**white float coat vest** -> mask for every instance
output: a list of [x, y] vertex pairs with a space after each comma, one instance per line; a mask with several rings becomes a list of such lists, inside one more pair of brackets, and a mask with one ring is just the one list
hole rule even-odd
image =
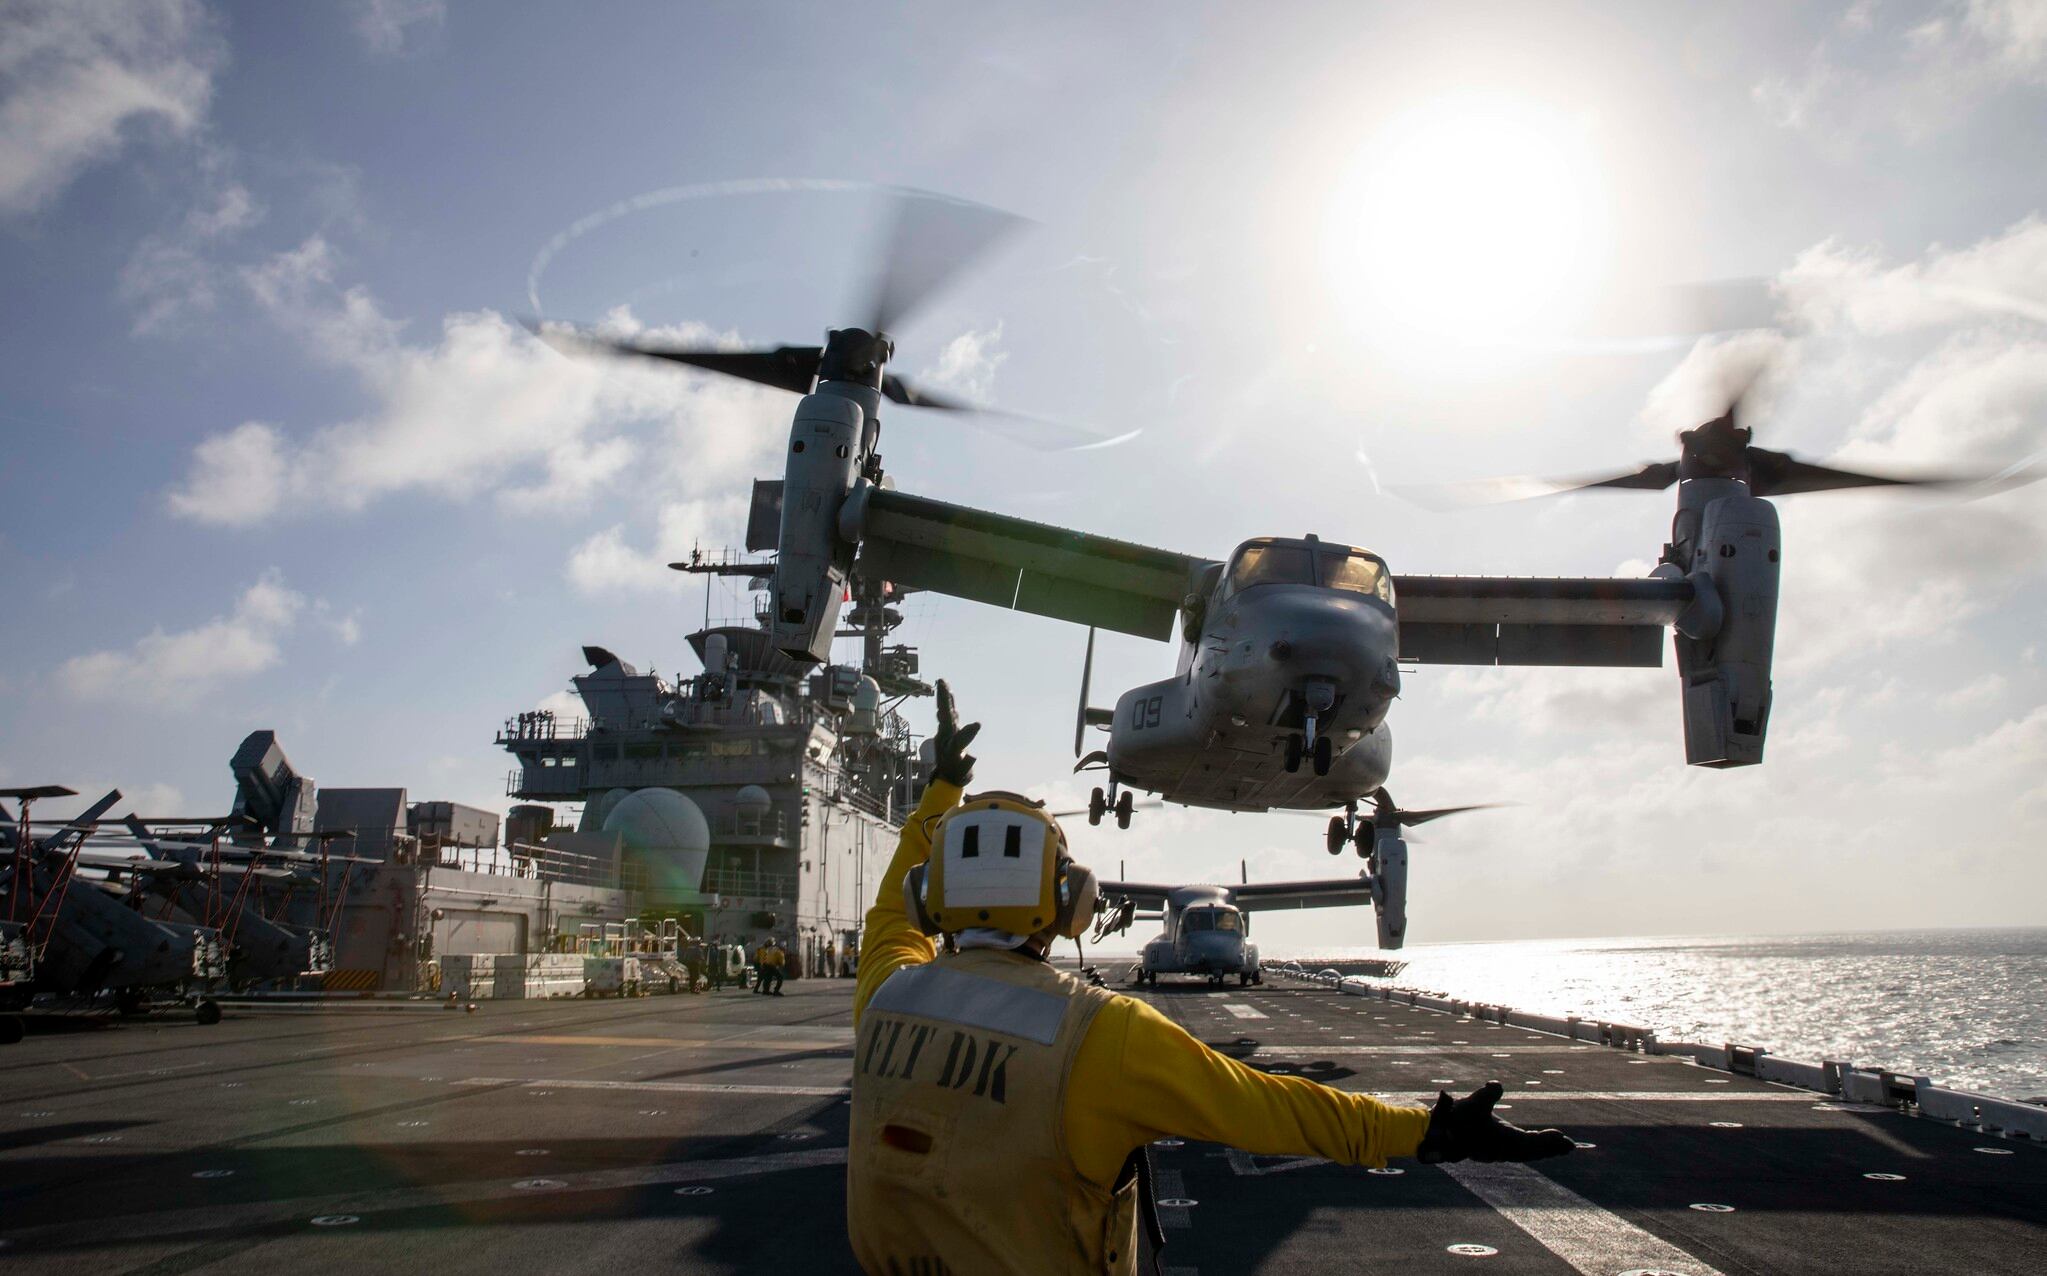
[[1071, 1160], [1063, 1135], [1067, 1076], [1095, 1015], [1113, 996], [1026, 956], [993, 950], [971, 950], [896, 970], [865, 1007], [855, 1047], [848, 1183], [848, 1230], [855, 1254], [867, 1272], [903, 1276], [978, 1276], [982, 1273], [1129, 1273], [1135, 1270], [1136, 1185], [1128, 1182], [1114, 1193], [1082, 1177]]

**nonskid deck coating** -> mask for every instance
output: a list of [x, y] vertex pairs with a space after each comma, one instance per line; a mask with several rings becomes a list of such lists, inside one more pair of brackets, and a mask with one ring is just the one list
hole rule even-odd
[[[0, 1056], [0, 1264], [49, 1273], [431, 1270], [440, 1276], [513, 1270], [854, 1271], [842, 1224], [851, 984], [798, 980], [780, 1000], [739, 993], [620, 1002], [498, 1002], [469, 1015], [417, 1004], [318, 1010], [231, 1010], [225, 1023], [39, 1024]], [[1165, 986], [1139, 993], [1206, 1042], [1257, 1067], [1410, 1100], [1499, 1078], [1509, 1090], [1510, 1120], [1561, 1127], [1592, 1147], [1538, 1167], [1397, 1165], [1398, 1175], [1171, 1141], [1155, 1148], [1170, 1271], [1608, 1273], [2034, 1272], [2047, 1233], [2047, 1149], [1690, 1066], [1314, 988]]]

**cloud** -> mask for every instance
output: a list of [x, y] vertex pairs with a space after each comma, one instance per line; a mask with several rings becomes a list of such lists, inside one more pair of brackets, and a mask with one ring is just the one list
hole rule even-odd
[[211, 249], [261, 221], [265, 210], [245, 185], [228, 179], [211, 187], [173, 230], [144, 237], [119, 274], [118, 293], [137, 310], [131, 330], [140, 336], [160, 331], [187, 317], [211, 313], [217, 306], [223, 289], [232, 285], [232, 275], [209, 255]]
[[372, 53], [386, 57], [402, 55], [418, 47], [418, 42], [445, 25], [447, 10], [445, 0], [357, 0], [355, 26], [358, 34]]
[[228, 684], [257, 675], [282, 663], [282, 641], [309, 606], [306, 597], [286, 587], [274, 571], [245, 589], [228, 615], [215, 617], [191, 629], [173, 632], [154, 629], [125, 650], [106, 650], [71, 658], [58, 669], [59, 682], [79, 699], [152, 705], [167, 708], [189, 707]]
[[733, 496], [710, 496], [700, 499], [667, 503], [659, 510], [657, 534], [653, 545], [644, 552], [628, 544], [625, 524], [614, 525], [584, 540], [571, 554], [564, 573], [572, 586], [587, 595], [625, 590], [636, 592], [674, 592], [676, 577], [666, 564], [687, 558], [692, 550], [701, 546], [717, 547], [737, 541], [747, 513], [747, 501]]
[[1919, 260], [1888, 266], [1874, 249], [1858, 249], [1830, 239], [1802, 253], [1775, 283], [1794, 322], [1814, 328], [1845, 328], [1861, 334], [1883, 336], [2007, 315], [2037, 323], [2047, 323], [2047, 222], [2036, 213], [1977, 244], [1952, 251], [1936, 244]]
[[995, 348], [1002, 338], [1003, 324], [999, 322], [989, 328], [964, 332], [949, 342], [942, 350], [937, 365], [923, 375], [933, 388], [957, 390], [973, 400], [984, 403], [993, 400], [994, 376], [1009, 356]]
[[1752, 87], [1752, 101], [1780, 126], [1805, 132], [1832, 148], [1851, 145], [1865, 134], [1886, 130], [1919, 141], [1955, 123], [1972, 107], [1991, 99], [1996, 91], [2047, 84], [2047, 4], [2039, 0], [1944, 0], [1900, 11], [1897, 20], [1885, 24], [1871, 6], [1856, 4], [1808, 54], [1797, 72], [1763, 78]]
[[[427, 488], [459, 500], [494, 494], [510, 510], [575, 508], [599, 492], [616, 501], [626, 487], [679, 478], [685, 495], [731, 488], [776, 447], [782, 429], [768, 426], [763, 410], [787, 406], [773, 391], [622, 360], [567, 358], [491, 310], [450, 314], [430, 342], [408, 341], [405, 324], [385, 314], [366, 288], [336, 286], [337, 254], [319, 235], [242, 273], [240, 281], [265, 315], [300, 337], [309, 356], [352, 373], [371, 405], [364, 414], [296, 437], [271, 422], [247, 422], [198, 443], [184, 479], [166, 494], [174, 514], [222, 526], [248, 526], [287, 514], [360, 510], [387, 496]], [[639, 448], [614, 431], [666, 423], [675, 446], [668, 465], [632, 470]], [[721, 337], [700, 325], [648, 331], [622, 309], [603, 325], [610, 333], [706, 343]]]
[[29, 213], [50, 204], [82, 170], [118, 152], [128, 125], [147, 120], [175, 136], [189, 135], [203, 123], [211, 98], [214, 76], [225, 61], [225, 48], [207, 15], [195, 0], [27, 0], [12, 5], [0, 27], [0, 79], [8, 86], [0, 107], [0, 212]]

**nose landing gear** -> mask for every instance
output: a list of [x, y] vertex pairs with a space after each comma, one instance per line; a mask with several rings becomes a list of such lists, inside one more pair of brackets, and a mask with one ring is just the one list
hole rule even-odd
[[1088, 821], [1091, 826], [1098, 826], [1104, 815], [1113, 812], [1119, 829], [1128, 829], [1134, 809], [1133, 795], [1127, 790], [1117, 795], [1117, 785], [1113, 780], [1106, 795], [1100, 787], [1094, 788], [1090, 796], [1088, 810]]
[[1311, 761], [1315, 776], [1328, 776], [1333, 764], [1334, 750], [1333, 740], [1318, 731], [1320, 720], [1335, 707], [1335, 685], [1322, 681], [1311, 681], [1303, 690], [1303, 733], [1287, 737], [1285, 744], [1284, 762], [1287, 773], [1297, 773], [1304, 759]]

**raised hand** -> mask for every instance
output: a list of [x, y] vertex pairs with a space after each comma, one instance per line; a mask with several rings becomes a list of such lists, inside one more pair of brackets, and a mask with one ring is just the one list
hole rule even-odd
[[936, 687], [937, 732], [933, 737], [935, 756], [931, 779], [944, 781], [963, 788], [970, 782], [976, 759], [965, 751], [982, 727], [978, 722], [959, 726], [952, 696], [948, 684], [941, 678]]

